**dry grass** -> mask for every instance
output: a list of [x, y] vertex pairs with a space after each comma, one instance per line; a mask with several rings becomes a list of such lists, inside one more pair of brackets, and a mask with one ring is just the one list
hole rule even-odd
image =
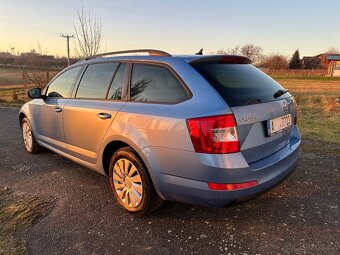
[[45, 199], [34, 196], [33, 197], [25, 195], [14, 195], [12, 191], [4, 187], [0, 187], [0, 254], [27, 254], [26, 246], [24, 241], [16, 237], [16, 233], [19, 231], [30, 227], [39, 221], [50, 212], [55, 205], [55, 201], [51, 199]]
[[0, 85], [8, 85], [23, 84], [24, 82], [22, 71], [20, 68], [2, 67], [0, 67]]
[[283, 86], [289, 89], [292, 94], [296, 97], [298, 104], [298, 109], [299, 113], [298, 118], [298, 125], [304, 138], [335, 143], [340, 143], [340, 81], [336, 80], [327, 80], [323, 81], [319, 80], [278, 79], [277, 79]]

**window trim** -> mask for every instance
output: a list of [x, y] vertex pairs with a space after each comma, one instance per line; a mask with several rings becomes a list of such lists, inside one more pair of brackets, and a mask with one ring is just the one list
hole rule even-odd
[[[132, 60], [130, 64], [129, 72], [128, 89], [128, 95], [127, 93], [128, 102], [137, 103], [152, 104], [173, 105], [181, 103], [187, 101], [193, 97], [193, 95], [189, 88], [183, 80], [173, 68], [169, 65], [165, 63], [150, 61], [146, 61], [144, 60], [140, 61]], [[150, 101], [139, 101], [131, 100], [131, 84], [132, 78], [133, 66], [136, 64], [141, 64], [152, 65], [165, 68], [166, 69], [172, 73], [180, 84], [184, 89], [187, 95], [187, 97], [181, 100], [180, 100], [173, 102]]]
[[[122, 102], [126, 102], [128, 101], [125, 95], [125, 97], [124, 98], [123, 90], [126, 90], [127, 82], [126, 78], [127, 74], [128, 68], [130, 61], [120, 61], [122, 60], [117, 61], [111, 60], [107, 60], [109, 61], [104, 61], [89, 63], [85, 64], [85, 67], [81, 73], [81, 74], [75, 86], [71, 96], [70, 99], [77, 100], [90, 100], [103, 101]], [[104, 98], [76, 98], [76, 94], [80, 85], [81, 80], [87, 69], [89, 65], [99, 64], [103, 64], [104, 63], [117, 63], [118, 65], [113, 74], [110, 80], [110, 82]], [[127, 64], [127, 67], [124, 74], [124, 77], [122, 86], [122, 99], [118, 100], [114, 99], [108, 99], [107, 97], [110, 89], [112, 85], [112, 82], [121, 64]]]
[[[76, 87], [78, 82], [79, 76], [83, 73], [84, 67], [86, 65], [76, 65], [78, 66], [73, 66], [65, 68], [65, 69], [60, 72], [47, 84], [43, 90], [43, 94], [46, 100], [47, 99], [52, 99], [50, 98], [57, 99], [68, 99], [72, 97], [73, 92], [75, 85]], [[68, 71], [79, 67], [81, 67], [75, 79], [72, 84], [69, 92], [70, 92], [69, 96], [67, 98], [61, 97], [48, 97], [47, 94], [49, 86], [58, 78], [63, 74]]]

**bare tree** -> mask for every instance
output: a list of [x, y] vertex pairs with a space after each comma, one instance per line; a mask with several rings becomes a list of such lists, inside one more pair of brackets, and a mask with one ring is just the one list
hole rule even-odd
[[217, 54], [222, 55], [226, 54], [237, 55], [241, 55], [249, 58], [252, 62], [252, 63], [256, 65], [257, 64], [263, 60], [263, 48], [259, 46], [257, 46], [253, 44], [247, 44], [242, 46], [236, 46], [233, 48], [228, 48], [228, 50], [226, 51], [222, 49], [218, 50], [217, 53]]
[[240, 48], [240, 51], [241, 55], [248, 57], [251, 60], [253, 64], [258, 64], [260, 60], [261, 61], [263, 56], [262, 51], [263, 53], [263, 48], [259, 46], [257, 46], [253, 44], [246, 44]]
[[235, 55], [239, 55], [240, 53], [239, 49], [240, 51], [240, 46], [236, 46], [233, 48], [228, 48], [227, 52], [229, 53], [227, 54]]
[[287, 69], [288, 67], [288, 58], [285, 56], [278, 54], [270, 54], [270, 55], [265, 57], [263, 61], [260, 65], [261, 67], [265, 67], [271, 69]]
[[221, 55], [227, 55], [228, 54], [225, 50], [221, 49], [217, 51], [216, 54]]
[[53, 78], [57, 71], [51, 71], [51, 56], [44, 54], [41, 46], [38, 42], [37, 50], [33, 49], [28, 53], [22, 55], [24, 59], [22, 73], [23, 79], [36, 86], [42, 88], [47, 85], [48, 82]]
[[329, 54], [339, 54], [340, 52], [338, 48], [332, 47], [330, 48], [324, 53]]
[[96, 54], [99, 50], [101, 41], [103, 37], [102, 32], [102, 26], [101, 19], [96, 17], [92, 17], [90, 12], [87, 12], [82, 8], [77, 11], [78, 20], [77, 24], [74, 24], [75, 36], [76, 40], [75, 41], [75, 51], [78, 56], [90, 56]]

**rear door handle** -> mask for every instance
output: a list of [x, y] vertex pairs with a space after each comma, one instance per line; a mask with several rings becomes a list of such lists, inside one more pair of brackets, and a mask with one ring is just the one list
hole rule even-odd
[[111, 118], [111, 114], [107, 113], [98, 113], [97, 116], [98, 117], [102, 119], [110, 119]]
[[54, 108], [55, 112], [61, 112], [62, 110], [62, 108], [57, 106]]

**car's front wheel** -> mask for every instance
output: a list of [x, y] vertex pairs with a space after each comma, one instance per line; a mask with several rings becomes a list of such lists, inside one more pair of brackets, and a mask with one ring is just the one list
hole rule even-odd
[[27, 118], [25, 116], [22, 121], [21, 123], [22, 135], [23, 140], [26, 151], [30, 153], [36, 154], [42, 151], [42, 147], [37, 143], [32, 130], [31, 125]]
[[148, 214], [158, 208], [162, 204], [162, 199], [157, 194], [153, 186], [151, 179], [143, 162], [131, 147], [124, 147], [126, 148], [119, 149], [111, 158], [109, 175], [110, 183], [114, 196], [120, 205], [124, 207], [128, 212], [136, 214], [140, 216]]

